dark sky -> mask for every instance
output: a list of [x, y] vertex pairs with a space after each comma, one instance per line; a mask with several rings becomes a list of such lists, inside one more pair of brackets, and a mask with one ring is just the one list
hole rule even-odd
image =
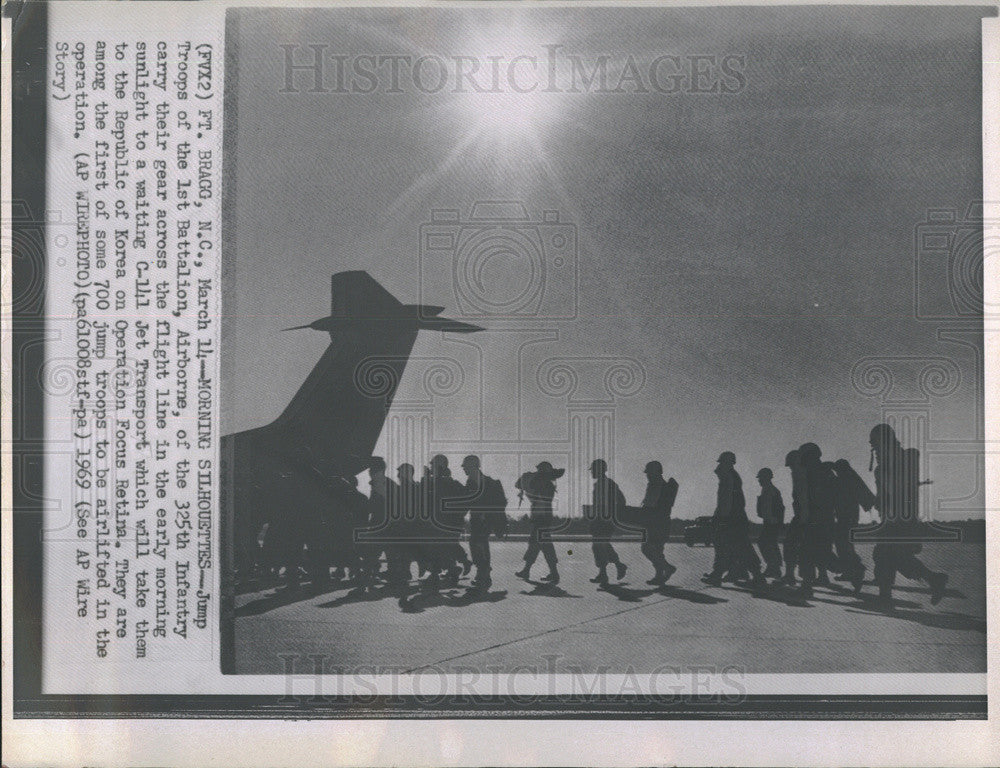
[[[226, 432], [258, 426], [278, 416], [327, 343], [316, 331], [276, 332], [328, 314], [330, 273], [364, 268], [403, 301], [441, 304], [458, 317], [450, 261], [421, 258], [420, 227], [437, 207], [468, 212], [476, 200], [519, 200], [534, 218], [551, 209], [576, 226], [579, 247], [562, 269], [577, 268], [578, 287], [551, 271], [548, 299], [560, 306], [575, 295], [578, 317], [566, 322], [543, 316], [483, 321], [489, 332], [457, 339], [423, 331], [396, 402], [419, 401], [426, 371], [439, 363], [462, 369], [464, 379], [434, 401], [431, 452], [445, 452], [455, 463], [472, 450], [510, 487], [518, 468], [547, 457], [574, 470], [565, 487], [587, 488], [577, 467], [596, 452], [607, 453], [630, 503], [642, 499], [642, 464], [655, 457], [679, 480], [678, 516], [711, 513], [715, 458], [732, 449], [748, 489], [758, 468], [770, 465], [787, 493], [786, 451], [814, 439], [830, 460], [844, 456], [866, 474], [868, 429], [880, 419], [880, 401], [857, 391], [850, 380], [853, 366], [867, 357], [904, 357], [894, 398], [919, 395], [912, 373], [924, 359], [944, 358], [956, 366], [962, 381], [952, 394], [930, 401], [930, 431], [935, 439], [975, 439], [976, 370], [970, 349], [936, 340], [937, 326], [914, 317], [914, 232], [928, 208], [964, 208], [981, 197], [980, 20], [985, 10], [972, 8], [491, 9], [244, 10], [230, 16], [238, 42], [236, 151], [225, 158], [233, 208], [226, 247], [234, 279], [224, 310], [235, 318], [234, 368], [223, 423]], [[574, 93], [517, 95], [427, 94], [405, 84], [401, 93], [283, 93], [283, 44], [321, 44], [337, 55], [543, 56], [552, 42], [589, 63], [606, 54], [613, 70], [631, 54], [641, 65], [660, 55], [741, 55], [745, 87], [736, 94]], [[575, 399], [605, 410], [604, 375], [617, 364], [642, 372], [634, 394], [613, 400], [614, 437], [607, 449], [572, 444], [568, 411], [585, 405], [543, 391], [555, 358], [563, 359], [580, 380]], [[928, 456], [931, 504], [971, 493], [975, 461]], [[517, 284], [519, 263], [504, 264], [502, 254], [488, 266], [483, 279], [502, 293]], [[957, 513], [964, 517], [983, 500], [977, 496]], [[402, 448], [379, 449], [398, 459]], [[427, 460], [422, 447], [409, 460]]]

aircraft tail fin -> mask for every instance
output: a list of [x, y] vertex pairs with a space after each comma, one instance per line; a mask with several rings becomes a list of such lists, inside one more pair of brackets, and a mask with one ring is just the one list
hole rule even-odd
[[335, 273], [331, 279], [331, 317], [356, 319], [389, 316], [400, 310], [401, 304], [396, 298], [365, 271], [358, 270]]

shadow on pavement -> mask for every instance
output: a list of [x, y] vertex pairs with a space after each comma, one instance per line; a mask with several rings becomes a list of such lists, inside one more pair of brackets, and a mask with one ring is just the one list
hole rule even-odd
[[875, 614], [920, 624], [929, 628], [979, 632], [985, 635], [987, 631], [986, 619], [967, 614], [951, 611], [938, 612], [924, 609], [916, 603], [893, 599], [891, 611], [885, 610], [874, 596], [854, 604], [842, 604], [847, 612], [871, 615]]
[[582, 598], [581, 595], [570, 594], [560, 587], [546, 582], [526, 580], [528, 584], [532, 585], [533, 589], [530, 591], [521, 590], [520, 594], [528, 596], [542, 596], [560, 598]]
[[708, 605], [729, 602], [724, 598], [716, 597], [706, 593], [686, 589], [671, 585], [664, 585], [653, 588], [644, 588], [638, 589], [629, 587], [624, 584], [609, 584], [597, 587], [598, 591], [603, 591], [613, 595], [620, 600], [626, 602], [641, 602], [643, 598], [653, 595], [685, 600], [692, 603]]
[[728, 602], [725, 598], [716, 597], [708, 593], [691, 590], [667, 584], [664, 584], [655, 590], [657, 594], [667, 597], [685, 600], [697, 604], [716, 604]]
[[235, 617], [260, 615], [269, 611], [298, 602], [308, 600], [323, 594], [334, 592], [349, 587], [349, 583], [341, 584], [332, 583], [321, 585], [307, 585], [296, 588], [281, 588], [270, 594], [249, 602], [235, 609], [234, 613]]
[[468, 588], [461, 591], [454, 589], [443, 591], [421, 591], [399, 598], [398, 603], [400, 610], [404, 613], [420, 613], [429, 608], [442, 606], [453, 607], [464, 607], [479, 603], [496, 603], [505, 599], [508, 594], [506, 590], [501, 590], [489, 592], [473, 588]]
[[755, 588], [732, 583], [726, 583], [717, 589], [748, 594], [755, 598], [778, 603], [793, 607], [804, 608], [811, 607], [810, 601], [816, 598], [807, 598], [796, 588], [780, 584], [773, 584], [760, 588]]

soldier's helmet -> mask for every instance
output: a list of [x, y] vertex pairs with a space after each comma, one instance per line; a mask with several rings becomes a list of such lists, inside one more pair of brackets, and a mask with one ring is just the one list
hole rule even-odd
[[792, 450], [786, 454], [785, 461], [785, 466], [790, 467], [794, 466], [800, 463], [800, 455], [798, 450]]
[[773, 471], [769, 468], [766, 467], [759, 470], [757, 474], [757, 478], [768, 479], [773, 479]]
[[468, 455], [463, 460], [461, 465], [463, 469], [469, 470], [478, 469], [480, 468], [481, 464], [479, 457], [475, 455]]
[[371, 471], [376, 472], [384, 472], [386, 468], [386, 463], [383, 457], [377, 456], [373, 456], [369, 462], [368, 466]]
[[415, 473], [415, 469], [413, 465], [409, 463], [401, 463], [397, 469], [397, 474], [400, 479], [412, 479]]
[[430, 467], [433, 473], [443, 470], [447, 470], [449, 465], [447, 457], [441, 453], [433, 456], [430, 462]]
[[895, 431], [890, 425], [883, 423], [877, 425], [870, 431], [869, 440], [872, 447], [884, 447], [897, 442]]
[[819, 462], [821, 458], [821, 451], [817, 444], [811, 442], [807, 442], [799, 447], [798, 451], [800, 461], [804, 464], [809, 464]]
[[601, 459], [596, 459], [592, 461], [590, 467], [591, 471], [595, 472], [598, 474], [602, 474], [606, 473], [607, 469], [607, 464], [605, 460]]
[[734, 465], [736, 462], [736, 457], [734, 453], [730, 451], [722, 452], [716, 461], [721, 464]]
[[662, 475], [663, 471], [662, 464], [658, 461], [653, 460], [647, 463], [644, 469], [644, 473], [648, 475]]
[[541, 461], [536, 467], [536, 471], [538, 475], [554, 479], [561, 478], [565, 472], [565, 468], [555, 469], [551, 463], [547, 461]]

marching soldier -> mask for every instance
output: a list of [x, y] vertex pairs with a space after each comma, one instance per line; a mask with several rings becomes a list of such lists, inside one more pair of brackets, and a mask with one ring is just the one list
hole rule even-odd
[[599, 573], [590, 581], [603, 585], [608, 584], [607, 567], [613, 563], [616, 568], [616, 576], [619, 581], [626, 575], [627, 567], [620, 559], [610, 541], [616, 524], [625, 508], [625, 499], [619, 487], [607, 474], [607, 463], [602, 459], [596, 459], [591, 463], [590, 470], [595, 482], [593, 487], [590, 531], [592, 539], [592, 547], [595, 564]]
[[548, 461], [543, 461], [536, 466], [535, 472], [524, 472], [515, 484], [519, 491], [519, 498], [527, 495], [529, 500], [531, 529], [528, 548], [524, 555], [525, 566], [514, 575], [529, 581], [531, 567], [541, 552], [549, 568], [549, 573], [540, 580], [556, 585], [560, 579], [557, 567], [557, 558], [554, 545], [548, 538], [554, 525], [553, 502], [556, 491], [555, 480], [561, 478], [565, 472], [565, 468], [555, 469]]
[[787, 528], [784, 545], [785, 574], [784, 583], [792, 587], [796, 586], [795, 570], [801, 564], [802, 538], [802, 526], [800, 496], [805, 493], [805, 480], [797, 449], [786, 454], [785, 465], [789, 470], [792, 482], [792, 518]]
[[720, 454], [715, 472], [718, 478], [717, 503], [713, 517], [715, 526], [715, 556], [712, 571], [704, 576], [702, 581], [713, 586], [721, 586], [723, 574], [728, 571], [743, 570], [751, 575], [755, 587], [763, 587], [766, 583], [760, 571], [760, 561], [750, 542], [748, 528], [749, 523], [745, 508], [745, 498], [742, 488], [742, 481], [735, 467], [736, 457], [731, 451]]
[[469, 501], [470, 521], [469, 525], [470, 531], [469, 550], [477, 572], [471, 586], [481, 589], [487, 589], [492, 585], [489, 537], [492, 532], [500, 538], [506, 535], [507, 529], [506, 507], [507, 501], [501, 482], [484, 474], [481, 470], [481, 463], [478, 456], [470, 455], [463, 460], [462, 467], [468, 478], [465, 488]]
[[675, 479], [664, 480], [662, 464], [658, 461], [650, 461], [645, 465], [644, 473], [647, 478], [646, 492], [641, 505], [642, 513], [641, 522], [645, 530], [645, 540], [641, 548], [643, 554], [655, 568], [655, 576], [646, 583], [653, 585], [663, 585], [676, 571], [676, 567], [665, 560], [663, 549], [669, 535], [672, 508], [678, 491], [678, 485]]
[[859, 525], [860, 517], [860, 509], [871, 510], [875, 502], [874, 496], [846, 459], [840, 459], [834, 463], [838, 484], [836, 524], [834, 530], [834, 544], [842, 572], [838, 579], [851, 582], [856, 594], [860, 592], [863, 584], [865, 568], [851, 540], [851, 531]]
[[427, 558], [425, 547], [429, 525], [423, 514], [420, 483], [415, 480], [415, 467], [411, 464], [402, 462], [397, 469], [400, 513], [406, 542], [404, 549], [405, 570], [409, 581], [410, 565], [415, 561], [418, 566], [418, 577], [422, 576], [429, 570], [426, 566]]
[[932, 604], [937, 604], [944, 596], [948, 577], [947, 573], [931, 571], [916, 555], [923, 549], [920, 541], [904, 541], [918, 538], [921, 526], [918, 515], [919, 455], [917, 449], [903, 449], [892, 427], [886, 424], [879, 424], [871, 430], [869, 440], [876, 484], [875, 504], [882, 516], [882, 531], [889, 540], [875, 545], [873, 552], [874, 574], [883, 608], [892, 611], [892, 590], [897, 572], [910, 579], [926, 581], [930, 587]]
[[472, 564], [460, 542], [466, 511], [461, 508], [466, 489], [451, 476], [446, 455], [438, 454], [431, 458], [429, 473], [424, 479], [422, 496], [430, 515], [434, 536], [431, 584], [436, 583], [438, 576], [443, 574], [450, 582], [457, 582], [459, 576], [469, 573]]
[[385, 475], [386, 463], [382, 457], [373, 457], [369, 465], [369, 474], [371, 491], [370, 500], [370, 517], [371, 531], [367, 537], [376, 541], [375, 547], [382, 546], [386, 556], [387, 570], [387, 578], [390, 585], [397, 588], [409, 581], [408, 562], [404, 569], [405, 545], [400, 539], [404, 532], [404, 526], [400, 519], [399, 486]]
[[757, 516], [761, 519], [762, 528], [758, 544], [761, 554], [767, 566], [763, 575], [770, 578], [780, 578], [782, 574], [782, 559], [778, 544], [778, 540], [784, 521], [785, 508], [780, 490], [773, 485], [773, 470], [764, 467], [756, 475], [761, 488], [756, 505]]
[[833, 550], [833, 531], [835, 523], [837, 492], [837, 479], [830, 464], [821, 461], [821, 451], [815, 443], [805, 443], [797, 450], [805, 483], [804, 492], [800, 498], [802, 518], [802, 553], [800, 566], [803, 581], [802, 590], [806, 597], [811, 596], [814, 583], [828, 583], [827, 572], [839, 570], [839, 564]]

